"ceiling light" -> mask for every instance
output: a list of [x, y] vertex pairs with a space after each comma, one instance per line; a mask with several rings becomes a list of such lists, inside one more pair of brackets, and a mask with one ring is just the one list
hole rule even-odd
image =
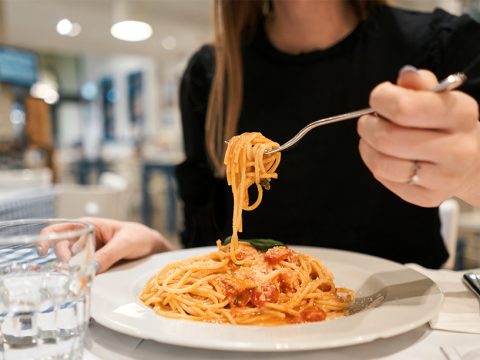
[[137, 41], [143, 41], [151, 37], [153, 31], [151, 26], [147, 23], [142, 21], [126, 20], [127, 21], [116, 22], [111, 28], [111, 32], [112, 36], [116, 38], [121, 40], [134, 42]]
[[67, 36], [74, 37], [80, 34], [81, 30], [82, 29], [80, 24], [75, 22], [72, 23], [70, 20], [65, 18], [65, 19], [60, 20], [57, 24], [56, 29], [59, 34], [63, 36]]
[[80, 33], [82, 29], [81, 25], [78, 23], [73, 23], [72, 25], [72, 29], [68, 35], [72, 37], [78, 36]]
[[94, 100], [98, 93], [98, 88], [96, 84], [94, 82], [88, 81], [82, 85], [80, 90], [80, 94], [82, 98], [89, 101]]
[[30, 96], [44, 100], [48, 104], [54, 104], [58, 102], [60, 98], [58, 91], [58, 85], [54, 76], [50, 72], [42, 71], [39, 76], [39, 80], [31, 86], [30, 91]]
[[118, 0], [114, 0], [112, 3], [112, 20], [111, 35], [118, 39], [126, 41], [144, 41], [152, 36], [153, 30], [149, 23], [147, 21], [148, 17], [147, 16], [148, 12], [143, 3], [134, 1]]
[[59, 95], [56, 89], [49, 85], [51, 84], [38, 82], [31, 86], [30, 95], [36, 98], [42, 99], [48, 104], [55, 104], [59, 99]]
[[61, 35], [68, 35], [68, 34], [72, 29], [73, 25], [71, 21], [67, 19], [61, 19], [57, 24], [57, 32]]

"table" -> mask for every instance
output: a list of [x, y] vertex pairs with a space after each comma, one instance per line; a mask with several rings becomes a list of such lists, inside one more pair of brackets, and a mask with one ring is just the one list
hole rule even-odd
[[461, 230], [466, 230], [480, 233], [480, 210], [475, 210], [473, 211], [460, 214], [459, 221], [459, 226]]
[[232, 352], [198, 349], [162, 344], [153, 341], [139, 339], [118, 333], [93, 322], [88, 329], [86, 344], [87, 351], [100, 359], [130, 360], [135, 359], [149, 360], [158, 359], [189, 359], [204, 360], [227, 359], [231, 360], [240, 359], [299, 359], [303, 360], [312, 359], [344, 360], [349, 359], [359, 360], [364, 359], [403, 359], [407, 360], [416, 359], [446, 359], [441, 347], [457, 347], [480, 344], [480, 334], [469, 334], [432, 330], [426, 325], [401, 335], [386, 339], [381, 339], [370, 343], [334, 349], [313, 351], [273, 353]]

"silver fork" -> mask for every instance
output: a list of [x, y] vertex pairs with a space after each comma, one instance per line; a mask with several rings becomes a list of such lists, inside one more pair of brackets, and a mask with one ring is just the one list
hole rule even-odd
[[480, 274], [478, 273], [472, 272], [468, 272], [463, 275], [463, 280], [467, 287], [478, 297], [478, 298], [480, 302]]
[[[266, 151], [265, 154], [270, 154], [285, 150], [291, 147], [302, 139], [308, 132], [317, 127], [342, 121], [361, 117], [361, 116], [374, 113], [374, 109], [369, 108], [359, 110], [314, 121], [303, 128], [292, 138], [283, 144], [278, 148]], [[463, 84], [466, 80], [465, 74], [461, 73], [457, 73], [448, 76], [437, 85], [430, 90], [433, 92], [440, 92], [452, 90]]]

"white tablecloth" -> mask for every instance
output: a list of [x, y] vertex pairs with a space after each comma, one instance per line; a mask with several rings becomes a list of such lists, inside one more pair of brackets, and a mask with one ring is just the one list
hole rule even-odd
[[108, 329], [98, 324], [92, 324], [89, 329], [87, 339], [87, 352], [84, 360], [106, 359], [124, 360], [139, 359], [145, 360], [172, 359], [221, 360], [250, 359], [317, 359], [340, 360], [353, 359], [357, 360], [368, 359], [403, 359], [407, 360], [418, 359], [426, 360], [433, 359], [448, 359], [441, 347], [449, 349], [471, 346], [477, 344], [480, 348], [480, 335], [431, 330], [427, 324], [408, 333], [387, 339], [378, 340], [365, 344], [328, 350], [296, 352], [270, 353], [230, 352], [189, 348], [157, 343], [153, 341], [139, 339], [124, 335]]
[[[432, 330], [427, 324], [409, 332], [391, 338], [378, 340], [365, 344], [326, 350], [295, 352], [258, 353], [248, 352], [233, 352], [198, 349], [163, 344], [149, 340], [139, 339], [118, 333], [92, 321], [87, 334], [85, 360], [109, 359], [122, 360], [140, 359], [144, 360], [163, 359], [190, 359], [207, 360], [226, 359], [230, 360], [241, 359], [317, 359], [340, 360], [353, 359], [357, 360], [368, 359], [420, 359], [424, 360], [435, 359], [442, 359], [455, 360], [466, 359], [471, 360], [480, 359], [480, 335], [436, 330]], [[469, 356], [462, 357], [466, 352], [470, 352]], [[479, 351], [472, 354], [471, 348]], [[458, 272], [459, 282], [462, 274]], [[480, 315], [480, 302], [479, 304], [479, 317]]]

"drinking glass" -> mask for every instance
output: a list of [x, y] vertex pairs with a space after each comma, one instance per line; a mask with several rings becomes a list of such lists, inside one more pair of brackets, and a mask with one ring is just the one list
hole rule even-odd
[[95, 273], [94, 258], [94, 225], [79, 221], [45, 219], [0, 221], [0, 360], [22, 359], [47, 360], [81, 360], [83, 355], [84, 337], [89, 318], [90, 288]]

